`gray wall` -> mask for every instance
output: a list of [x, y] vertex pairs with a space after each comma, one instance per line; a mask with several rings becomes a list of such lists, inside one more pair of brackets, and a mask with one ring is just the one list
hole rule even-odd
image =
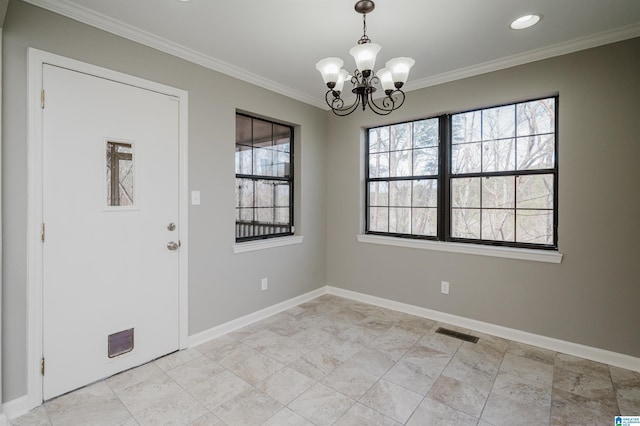
[[[628, 41], [470, 78], [409, 93], [405, 107], [386, 118], [359, 112], [347, 118], [330, 118], [328, 141], [327, 280], [330, 285], [538, 334], [640, 357], [640, 337], [637, 313], [640, 296], [640, 265], [638, 243], [640, 236], [638, 184], [640, 145], [638, 122], [640, 115], [640, 37]], [[355, 236], [362, 231], [364, 127], [551, 95], [559, 92], [559, 250], [566, 256], [560, 265], [358, 243]], [[439, 294], [441, 280], [451, 282], [450, 296]]]
[[0, 28], [1, 28], [5, 18], [9, 0], [0, 0]]
[[[2, 361], [4, 400], [9, 401], [26, 394], [26, 236], [27, 48], [33, 47], [183, 89], [189, 91], [189, 189], [201, 190], [202, 206], [190, 206], [189, 332], [193, 334], [321, 287], [325, 284], [326, 113], [321, 110], [120, 38], [16, 0], [11, 0], [4, 25], [3, 56], [3, 225], [5, 230], [3, 244], [3, 322]], [[234, 255], [231, 248], [234, 241], [234, 153], [236, 108], [296, 125], [296, 212], [296, 232], [305, 237], [303, 244]], [[269, 277], [269, 291], [260, 291], [261, 277]]]
[[[640, 240], [640, 228], [636, 218], [640, 209], [636, 187], [640, 142], [635, 124], [640, 113], [640, 84], [636, 76], [639, 64], [640, 39], [633, 40], [409, 93], [406, 105], [386, 119], [358, 111], [348, 118], [335, 118], [331, 114], [15, 0], [11, 0], [3, 30], [3, 254], [2, 347], [3, 395], [5, 402], [26, 394], [26, 112], [27, 47], [33, 47], [176, 87], [189, 91], [189, 188], [202, 191], [202, 205], [190, 207], [190, 335], [328, 284], [487, 322], [640, 357], [640, 340], [634, 315], [640, 295], [640, 265], [635, 241]], [[373, 245], [358, 243], [354, 236], [362, 231], [363, 185], [363, 127], [554, 94], [560, 93], [559, 161], [560, 209], [559, 247], [565, 257], [561, 265]], [[296, 124], [296, 228], [305, 238], [304, 244], [233, 256], [234, 188], [233, 149], [236, 109]], [[441, 279], [452, 283], [449, 297], [438, 293]], [[269, 292], [259, 291], [259, 279], [269, 277]]]

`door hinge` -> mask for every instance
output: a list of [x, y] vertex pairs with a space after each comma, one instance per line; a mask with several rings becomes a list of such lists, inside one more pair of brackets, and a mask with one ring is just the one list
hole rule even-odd
[[45, 374], [45, 358], [43, 357], [41, 361], [41, 373], [43, 377]]
[[41, 239], [43, 243], [45, 240], [45, 225], [46, 224], [42, 223], [41, 228]]
[[45, 92], [43, 88], [41, 91], [41, 108], [44, 109], [45, 107]]

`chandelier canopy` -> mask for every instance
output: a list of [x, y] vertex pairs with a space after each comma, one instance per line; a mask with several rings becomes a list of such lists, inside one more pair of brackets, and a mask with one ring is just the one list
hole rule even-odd
[[[382, 46], [372, 42], [367, 35], [366, 15], [375, 9], [374, 1], [367, 0], [359, 0], [355, 5], [355, 11], [363, 15], [363, 35], [349, 52], [354, 57], [356, 68], [352, 76], [342, 67], [344, 62], [341, 58], [332, 57], [326, 58], [318, 62], [316, 66], [329, 90], [326, 92], [325, 99], [327, 104], [336, 115], [343, 116], [351, 114], [361, 104], [363, 111], [369, 106], [372, 111], [380, 115], [386, 115], [399, 108], [404, 103], [405, 95], [401, 89], [407, 80], [410, 69], [415, 62], [412, 58], [400, 57], [389, 60], [384, 67], [374, 73], [375, 60]], [[351, 105], [346, 106], [341, 95], [344, 85], [349, 80], [354, 87], [350, 90], [356, 97]], [[386, 94], [377, 104], [372, 96], [377, 91], [376, 84], [380, 85]]]

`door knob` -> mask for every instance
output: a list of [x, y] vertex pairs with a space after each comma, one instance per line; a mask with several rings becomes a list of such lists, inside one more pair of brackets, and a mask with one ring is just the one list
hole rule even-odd
[[170, 231], [174, 231], [176, 229], [176, 225], [173, 223], [169, 223], [167, 227], [168, 230]]
[[168, 249], [174, 251], [172, 250], [177, 250], [179, 246], [179, 244], [175, 242], [172, 241], [168, 243], [167, 246]]

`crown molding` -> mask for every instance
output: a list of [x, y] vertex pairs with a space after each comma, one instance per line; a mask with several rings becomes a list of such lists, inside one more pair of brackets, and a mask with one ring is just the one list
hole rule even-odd
[[153, 34], [65, 0], [23, 0], [28, 3], [116, 35], [213, 70], [291, 98], [317, 107], [325, 109], [326, 105], [319, 99], [263, 77], [179, 44]]
[[446, 72], [421, 79], [412, 81], [405, 86], [405, 92], [417, 90], [491, 72], [509, 68], [580, 51], [633, 38], [640, 36], [640, 22], [631, 25], [571, 40], [542, 48], [536, 49], [487, 62]]
[[[23, 1], [133, 41], [249, 83], [322, 109], [329, 110], [324, 100], [296, 90], [238, 67], [158, 36], [65, 0], [23, 0]], [[450, 71], [413, 81], [404, 86], [404, 91], [408, 92], [525, 64], [633, 38], [640, 36], [640, 22], [631, 25], [571, 40], [553, 45]]]

